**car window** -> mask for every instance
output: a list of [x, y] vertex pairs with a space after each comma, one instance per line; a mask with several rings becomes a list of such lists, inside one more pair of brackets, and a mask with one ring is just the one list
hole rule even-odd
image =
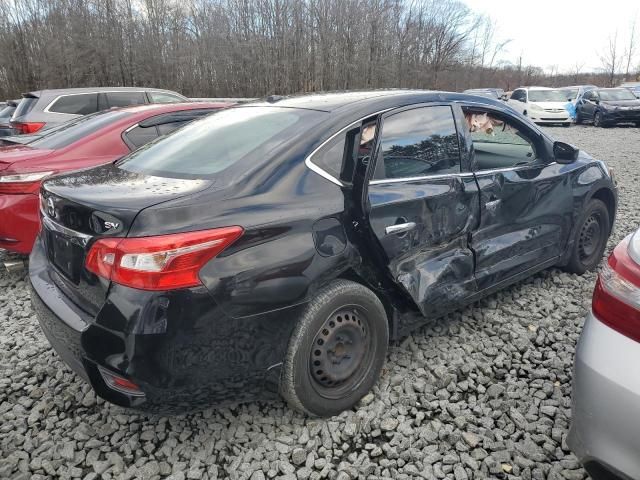
[[39, 99], [32, 97], [24, 97], [18, 104], [14, 113], [13, 117], [17, 118], [27, 114], [34, 108]]
[[172, 94], [161, 92], [155, 92], [151, 91], [153, 92], [148, 92], [150, 96], [153, 103], [173, 103], [184, 102], [185, 100], [178, 96]]
[[60, 96], [48, 107], [48, 112], [84, 115], [98, 111], [98, 97], [97, 93], [90, 93], [88, 94], [79, 94]]
[[146, 144], [155, 139], [159, 136], [156, 126], [142, 127], [138, 125], [132, 129], [126, 132], [123, 137], [128, 146], [132, 149], [138, 148]]
[[130, 115], [130, 112], [118, 111], [103, 111], [90, 116], [83, 117], [77, 120], [71, 122], [67, 122], [50, 133], [30, 143], [31, 147], [43, 149], [58, 149], [63, 148], [85, 137], [118, 120]]
[[106, 95], [109, 107], [123, 107], [133, 105], [141, 105], [146, 103], [146, 100], [144, 92], [107, 92]]
[[342, 132], [328, 142], [319, 150], [314, 154], [311, 160], [314, 164], [321, 168], [335, 178], [340, 178], [344, 159], [346, 136], [347, 132]]
[[464, 108], [465, 120], [471, 136], [474, 150], [474, 159], [476, 170], [485, 170], [501, 168], [508, 168], [522, 165], [526, 165], [535, 161], [537, 157], [534, 142], [526, 131], [515, 123], [500, 115]]
[[300, 135], [308, 135], [317, 123], [325, 118], [326, 113], [312, 110], [272, 107], [241, 107], [221, 111], [196, 122], [191, 123], [161, 140], [145, 147], [125, 157], [118, 165], [124, 170], [174, 178], [213, 178], [226, 171], [231, 177], [244, 175], [250, 170], [269, 158], [271, 152]]
[[379, 154], [377, 160], [374, 178], [379, 179], [405, 178], [452, 173], [460, 172], [460, 153], [457, 133], [451, 107], [447, 106], [433, 106], [413, 109], [394, 114], [386, 118], [382, 127]]
[[523, 96], [522, 93], [524, 92], [521, 90], [516, 90], [512, 92], [512, 94], [510, 98], [514, 100], [518, 100], [524, 97]]
[[6, 106], [0, 110], [0, 122], [5, 122], [9, 120], [13, 114], [15, 110], [15, 107], [11, 106]]

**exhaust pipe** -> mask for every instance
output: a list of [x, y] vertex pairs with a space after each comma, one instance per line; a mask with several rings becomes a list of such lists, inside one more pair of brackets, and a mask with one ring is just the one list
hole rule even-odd
[[8, 273], [16, 273], [25, 270], [26, 266], [25, 261], [23, 260], [8, 260], [3, 262], [4, 267]]

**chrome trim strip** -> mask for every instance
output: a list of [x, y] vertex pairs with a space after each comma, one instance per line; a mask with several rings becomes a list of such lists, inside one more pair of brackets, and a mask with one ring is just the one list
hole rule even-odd
[[524, 165], [513, 167], [508, 167], [495, 169], [485, 170], [481, 170], [474, 172], [477, 176], [482, 175], [488, 175], [492, 174], [497, 173], [512, 171], [518, 171], [533, 168], [542, 168], [550, 166], [557, 164], [555, 161], [547, 164], [538, 164]]
[[374, 185], [391, 183], [412, 182], [414, 181], [431, 180], [447, 179], [453, 177], [460, 178], [464, 178], [473, 177], [473, 173], [469, 172], [461, 172], [457, 173], [441, 174], [416, 177], [411, 177], [397, 178], [387, 179], [371, 180], [368, 185]]
[[380, 111], [369, 114], [352, 122], [335, 133], [328, 138], [312, 151], [305, 159], [305, 164], [308, 168], [326, 179], [339, 186], [343, 187], [345, 184], [312, 162], [312, 157], [329, 142], [342, 133], [355, 125], [372, 116], [379, 115], [399, 107], [391, 107]]
[[41, 219], [42, 223], [46, 226], [47, 229], [60, 233], [79, 240], [85, 245], [93, 238], [93, 236], [81, 233], [61, 225], [54, 221], [41, 210], [42, 217]]

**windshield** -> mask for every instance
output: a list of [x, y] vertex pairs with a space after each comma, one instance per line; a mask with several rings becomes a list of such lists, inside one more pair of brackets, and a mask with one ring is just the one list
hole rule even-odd
[[115, 121], [130, 115], [128, 112], [111, 110], [109, 111], [104, 111], [78, 118], [55, 127], [50, 130], [46, 130], [44, 135], [30, 143], [31, 147], [43, 149], [58, 149], [66, 147], [79, 140], [93, 133]]
[[5, 122], [9, 120], [15, 110], [15, 107], [11, 106], [6, 106], [0, 110], [0, 122]]
[[567, 102], [567, 96], [565, 91], [561, 90], [555, 90], [552, 89], [548, 90], [529, 90], [529, 102]]
[[608, 101], [631, 100], [637, 100], [636, 96], [630, 91], [626, 89], [616, 89], [608, 90], [604, 89], [599, 91], [600, 100]]
[[126, 171], [176, 178], [209, 178], [237, 164], [243, 172], [267, 158], [269, 154], [289, 140], [305, 135], [311, 134], [313, 125], [326, 116], [325, 112], [299, 109], [272, 107], [241, 107], [222, 111], [190, 124], [177, 131], [150, 144], [129, 155], [117, 164]]

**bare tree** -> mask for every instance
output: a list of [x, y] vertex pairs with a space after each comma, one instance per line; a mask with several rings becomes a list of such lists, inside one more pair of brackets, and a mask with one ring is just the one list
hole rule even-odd
[[626, 62], [625, 75], [625, 80], [629, 80], [629, 75], [632, 62], [635, 56], [636, 42], [636, 36], [637, 12], [636, 12], [630, 26], [629, 36], [627, 46], [624, 53], [624, 58]]
[[620, 66], [621, 59], [618, 47], [618, 31], [616, 30], [614, 34], [609, 36], [608, 43], [606, 48], [601, 56], [602, 67], [608, 78], [608, 86], [614, 86], [615, 82], [615, 78]]

